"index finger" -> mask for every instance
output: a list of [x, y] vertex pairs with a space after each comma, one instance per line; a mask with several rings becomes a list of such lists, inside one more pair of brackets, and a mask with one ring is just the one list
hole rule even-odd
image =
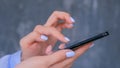
[[60, 32], [55, 28], [53, 27], [43, 26], [37, 25], [39, 26], [35, 26], [37, 27], [33, 30], [36, 32], [40, 34], [44, 34], [49, 36], [50, 35], [51, 35], [57, 39], [61, 41], [66, 43], [70, 41], [67, 37], [66, 37]]
[[[59, 20], [63, 20], [64, 22], [69, 24], [73, 23], [73, 19], [71, 17], [69, 13], [65, 12], [58, 11], [54, 11], [47, 21], [48, 22], [44, 25], [47, 26], [56, 26], [57, 25]], [[72, 19], [72, 20], [71, 21], [71, 19]]]

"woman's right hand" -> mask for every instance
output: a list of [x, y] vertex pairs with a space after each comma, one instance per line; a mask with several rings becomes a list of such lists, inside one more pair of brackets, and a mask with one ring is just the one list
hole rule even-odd
[[[53, 66], [57, 63], [62, 61], [66, 59], [66, 53], [70, 53], [71, 52], [72, 54], [72, 51], [66, 50], [61, 50], [59, 51], [54, 53], [50, 55], [44, 56], [37, 56], [30, 58], [26, 60], [25, 60], [16, 66], [16, 68], [51, 68], [51, 66]], [[71, 56], [71, 57], [75, 55], [74, 54], [72, 55]], [[74, 53], [74, 52], [73, 51], [73, 53]]]
[[[51, 51], [52, 51], [52, 49], [55, 45], [55, 44], [57, 41], [58, 40], [64, 43], [66, 43], [70, 40], [69, 39], [65, 37], [62, 33], [62, 30], [66, 28], [72, 28], [73, 26], [73, 22], [75, 22], [68, 13], [60, 11], [54, 11], [48, 19], [47, 22], [43, 25], [37, 25], [32, 32], [27, 35], [21, 39], [20, 43], [22, 52], [22, 60], [25, 60], [32, 57], [37, 56], [42, 56], [46, 55], [46, 52]], [[61, 23], [59, 23], [59, 20], [63, 20], [63, 22]], [[49, 45], [50, 47], [50, 48], [48, 47]]]

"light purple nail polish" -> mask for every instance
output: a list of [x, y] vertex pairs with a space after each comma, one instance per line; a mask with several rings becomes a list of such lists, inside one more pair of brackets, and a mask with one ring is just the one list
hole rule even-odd
[[41, 35], [40, 37], [41, 39], [46, 41], [47, 39], [48, 41], [48, 37], [44, 35]]
[[71, 20], [74, 24], [75, 21], [71, 16]]
[[65, 36], [65, 40], [70, 41], [70, 39], [66, 37]]
[[92, 48], [95, 44], [94, 43], [88, 48]]
[[75, 56], [75, 52], [71, 51], [66, 53], [66, 57], [69, 58]]

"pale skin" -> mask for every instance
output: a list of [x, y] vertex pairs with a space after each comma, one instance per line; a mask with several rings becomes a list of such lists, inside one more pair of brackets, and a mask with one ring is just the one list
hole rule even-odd
[[[62, 30], [66, 28], [70, 29], [71, 28], [73, 27], [73, 22], [71, 21], [71, 17], [69, 13], [64, 12], [60, 11], [54, 11], [48, 19], [47, 22], [43, 25], [37, 25], [32, 32], [27, 35], [21, 39], [20, 43], [22, 52], [21, 60], [22, 62], [15, 67], [18, 68], [70, 68], [75, 60], [80, 56], [86, 51], [87, 51], [92, 44], [93, 43], [89, 43], [84, 46], [81, 47], [76, 50], [75, 51], [75, 56], [74, 56], [70, 58], [66, 58], [65, 53], [66, 55], [66, 52], [72, 51], [67, 49], [56, 51], [58, 52], [53, 52], [52, 49], [55, 45], [58, 40], [62, 42], [59, 47], [61, 49], [63, 49], [65, 47], [65, 43], [66, 43], [70, 42], [64, 38], [66, 37], [62, 34]], [[42, 35], [44, 35], [48, 37], [48, 40], [45, 41], [45, 40], [40, 39], [41, 34]], [[60, 23], [58, 21], [60, 20], [64, 20], [64, 22]]]

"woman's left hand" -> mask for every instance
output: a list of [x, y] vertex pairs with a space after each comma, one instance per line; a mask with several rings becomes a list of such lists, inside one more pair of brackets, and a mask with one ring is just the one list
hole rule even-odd
[[70, 50], [66, 49], [67, 50], [60, 50], [48, 55], [44, 56], [35, 56], [30, 58], [26, 60], [25, 60], [19, 64], [15, 66], [17, 67], [14, 68], [71, 68], [72, 65], [75, 60], [90, 48], [91, 44], [92, 43], [89, 43], [81, 47], [74, 52]]

